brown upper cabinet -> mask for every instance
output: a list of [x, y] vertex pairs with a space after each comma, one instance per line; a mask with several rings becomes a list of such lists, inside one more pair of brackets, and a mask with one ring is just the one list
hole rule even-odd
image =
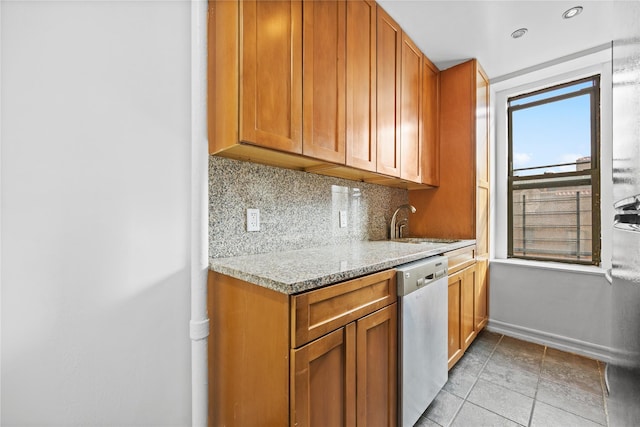
[[422, 143], [422, 183], [435, 187], [439, 186], [440, 175], [439, 166], [439, 100], [440, 88], [439, 81], [440, 72], [436, 66], [425, 56], [423, 56], [422, 104], [423, 122], [422, 130], [423, 134]]
[[[479, 257], [487, 252], [488, 232], [488, 146], [488, 81], [477, 60], [471, 60], [440, 72], [440, 92], [439, 161], [440, 177], [438, 189], [413, 192], [409, 193], [409, 201], [417, 208], [418, 212], [428, 212], [428, 215], [412, 217], [411, 232], [417, 235], [424, 235], [444, 238], [477, 239]], [[485, 174], [484, 179], [479, 179], [479, 174]], [[477, 153], [482, 153], [481, 159], [477, 157]], [[483, 194], [482, 198], [477, 198], [477, 194]]]
[[303, 155], [341, 164], [345, 164], [345, 97], [346, 1], [319, 1], [306, 0], [303, 5]]
[[402, 31], [400, 27], [379, 5], [377, 11], [377, 172], [396, 177], [400, 177], [401, 133], [400, 101], [401, 87], [401, 71]]
[[210, 14], [214, 22], [209, 31], [209, 44], [215, 48], [209, 75], [210, 85], [209, 101], [210, 117], [214, 125], [210, 136], [211, 152], [218, 152], [240, 141], [294, 153], [302, 153], [302, 5], [300, 1], [254, 1], [237, 2], [229, 1], [213, 2]]
[[369, 0], [347, 1], [346, 56], [347, 97], [346, 112], [347, 129], [346, 140], [346, 165], [365, 170], [375, 172], [377, 163], [376, 132], [376, 99], [376, 52], [377, 48], [376, 37], [376, 2]]
[[338, 1], [247, 0], [243, 1], [211, 1], [209, 5], [208, 105], [209, 153], [231, 158], [406, 189], [423, 189], [437, 185], [437, 138], [432, 137], [437, 131], [437, 84], [439, 72], [426, 58], [392, 18], [372, 0]]
[[408, 36], [403, 31], [402, 35], [401, 60], [401, 118], [400, 122], [401, 134], [401, 178], [414, 182], [422, 182], [421, 174], [422, 166], [422, 138], [423, 134], [422, 125], [423, 120], [422, 115], [422, 80], [423, 54]]

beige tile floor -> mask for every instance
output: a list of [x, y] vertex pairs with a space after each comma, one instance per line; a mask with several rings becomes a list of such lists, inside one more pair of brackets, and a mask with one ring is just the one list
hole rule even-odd
[[458, 426], [471, 427], [490, 426], [571, 427], [608, 426], [603, 375], [605, 366], [602, 362], [494, 333], [483, 331], [469, 348], [463, 357], [449, 373], [449, 380], [415, 426]]

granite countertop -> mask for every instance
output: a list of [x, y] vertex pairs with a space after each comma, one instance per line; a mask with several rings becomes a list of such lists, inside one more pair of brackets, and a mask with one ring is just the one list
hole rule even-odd
[[371, 241], [355, 242], [345, 245], [330, 246], [243, 256], [210, 259], [210, 269], [214, 271], [286, 294], [294, 294], [391, 268], [406, 263], [475, 244], [475, 240], [462, 240], [454, 243], [430, 244], [406, 243], [390, 241]]

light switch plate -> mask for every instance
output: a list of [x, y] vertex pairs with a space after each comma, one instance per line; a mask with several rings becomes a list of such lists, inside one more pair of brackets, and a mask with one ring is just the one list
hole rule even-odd
[[259, 209], [247, 209], [247, 223], [246, 227], [248, 232], [255, 232], [260, 231], [260, 214]]

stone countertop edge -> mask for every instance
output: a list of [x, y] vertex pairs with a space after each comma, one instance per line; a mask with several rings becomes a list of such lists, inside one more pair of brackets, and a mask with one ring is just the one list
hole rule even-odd
[[454, 243], [443, 244], [436, 247], [422, 244], [385, 241], [367, 241], [348, 244], [242, 256], [210, 259], [210, 270], [266, 288], [289, 295], [311, 290], [391, 268], [407, 263], [476, 244], [476, 240], [461, 240]]

